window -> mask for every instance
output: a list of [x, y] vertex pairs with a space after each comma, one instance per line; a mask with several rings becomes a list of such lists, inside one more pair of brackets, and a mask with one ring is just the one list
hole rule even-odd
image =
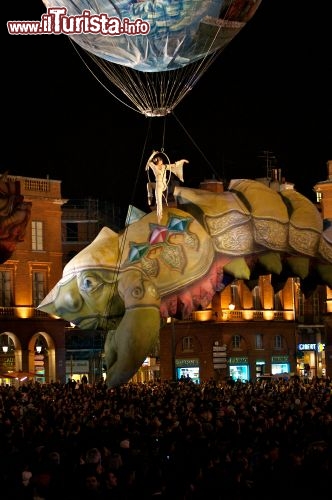
[[262, 307], [260, 297], [260, 290], [259, 286], [255, 286], [252, 293], [253, 295], [253, 301], [254, 309], [256, 310], [260, 310]]
[[277, 349], [282, 349], [283, 345], [283, 339], [281, 335], [276, 335], [274, 338], [274, 348]]
[[257, 334], [255, 337], [255, 348], [258, 349], [263, 349], [263, 335], [261, 334]]
[[231, 304], [235, 305], [236, 310], [237, 309], [241, 309], [241, 302], [239, 292], [239, 288], [237, 284], [236, 283], [232, 283], [234, 284], [231, 284]]
[[282, 311], [284, 309], [283, 305], [282, 294], [282, 290], [281, 290], [275, 294], [274, 299], [275, 306], [275, 310]]
[[193, 337], [189, 336], [185, 337], [184, 337], [182, 341], [182, 351], [192, 351], [194, 350], [194, 346]]
[[69, 242], [78, 242], [78, 224], [76, 223], [66, 223], [66, 241]]
[[9, 307], [13, 305], [12, 280], [12, 275], [10, 271], [0, 271], [0, 306], [5, 307]]
[[241, 338], [240, 335], [234, 335], [232, 338], [232, 348], [235, 349], [240, 349]]
[[33, 271], [32, 275], [33, 279], [33, 285], [32, 283], [33, 293], [33, 306], [36, 307], [39, 305], [46, 295], [46, 284], [45, 273], [43, 272], [38, 271]]
[[43, 222], [39, 221], [32, 221], [31, 225], [32, 229], [32, 250], [35, 251], [41, 251], [44, 249], [43, 242]]

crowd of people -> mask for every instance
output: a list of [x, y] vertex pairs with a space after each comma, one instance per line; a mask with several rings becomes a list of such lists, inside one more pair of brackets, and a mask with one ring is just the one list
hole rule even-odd
[[306, 380], [294, 377], [289, 380], [217, 383], [214, 379], [197, 385], [189, 380], [130, 383], [109, 390], [102, 380], [98, 384], [76, 383], [22, 384], [18, 387], [4, 385], [0, 387], [0, 484], [2, 500], [122, 500], [159, 498], [177, 500], [246, 500], [252, 498], [280, 499], [292, 491], [297, 495], [318, 496], [328, 491], [332, 466], [332, 382], [327, 378]]

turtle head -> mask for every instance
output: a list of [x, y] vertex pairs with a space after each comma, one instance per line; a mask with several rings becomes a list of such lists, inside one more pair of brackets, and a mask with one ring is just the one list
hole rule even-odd
[[119, 236], [107, 227], [104, 227], [94, 241], [74, 257], [65, 267], [61, 279], [39, 305], [38, 309], [52, 315], [60, 317], [83, 330], [101, 330], [107, 333], [105, 345], [105, 359], [107, 367], [107, 384], [111, 387], [127, 382], [138, 370], [158, 338], [160, 323], [160, 300], [156, 289], [151, 281], [143, 276], [139, 269], [129, 269], [122, 271], [118, 263], [119, 255]]

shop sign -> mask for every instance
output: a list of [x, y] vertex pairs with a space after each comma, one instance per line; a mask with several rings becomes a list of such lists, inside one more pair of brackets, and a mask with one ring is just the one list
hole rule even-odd
[[186, 359], [178, 359], [178, 357], [175, 361], [175, 366], [178, 367], [195, 367], [199, 365], [199, 360], [198, 358]]
[[281, 355], [279, 356], [272, 356], [271, 358], [271, 362], [274, 363], [286, 363], [290, 360], [289, 359], [288, 355]]
[[0, 370], [5, 372], [14, 368], [15, 368], [15, 360], [14, 356], [1, 356], [0, 361]]
[[301, 351], [314, 351], [321, 352], [325, 350], [325, 344], [321, 343], [301, 343], [299, 344], [298, 345], [298, 350]]
[[233, 365], [234, 365], [248, 364], [248, 357], [244, 356], [242, 357], [230, 357], [229, 359], [229, 363]]

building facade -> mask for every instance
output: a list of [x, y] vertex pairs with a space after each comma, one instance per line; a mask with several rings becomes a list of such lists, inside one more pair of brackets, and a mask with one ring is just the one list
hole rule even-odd
[[56, 283], [62, 275], [62, 250], [61, 237], [61, 208], [64, 201], [61, 197], [61, 182], [56, 180], [11, 176], [7, 176], [14, 181], [19, 181], [21, 193], [26, 201], [31, 203], [31, 215], [26, 231], [24, 241], [20, 242], [11, 257], [0, 266], [0, 380], [4, 383], [31, 377], [41, 382], [47, 382], [65, 379], [65, 330], [66, 322], [58, 318], [53, 318], [35, 309], [45, 295]]
[[[318, 321], [324, 321], [325, 301], [325, 287], [318, 287], [313, 297], [306, 299], [306, 303], [311, 302], [320, 303], [323, 310], [315, 317], [317, 322], [313, 323], [313, 314], [306, 314], [307, 323], [298, 321], [302, 297], [297, 280], [290, 278], [282, 291], [275, 293], [270, 289], [274, 296], [274, 308], [264, 309], [261, 303], [254, 306], [245, 308], [243, 290], [245, 286], [241, 279], [235, 282], [214, 298], [211, 308], [194, 313], [190, 321], [171, 320], [161, 328], [160, 339], [160, 379], [180, 378], [187, 375], [197, 381], [213, 379], [222, 380], [229, 378], [245, 381], [254, 380], [258, 377], [269, 375], [288, 377], [295, 375], [313, 377], [331, 376], [330, 366], [326, 359], [327, 325]], [[263, 276], [255, 291], [245, 290], [246, 294], [264, 296]], [[238, 298], [237, 303], [229, 301], [236, 291]], [[293, 294], [298, 297], [293, 304]]]

